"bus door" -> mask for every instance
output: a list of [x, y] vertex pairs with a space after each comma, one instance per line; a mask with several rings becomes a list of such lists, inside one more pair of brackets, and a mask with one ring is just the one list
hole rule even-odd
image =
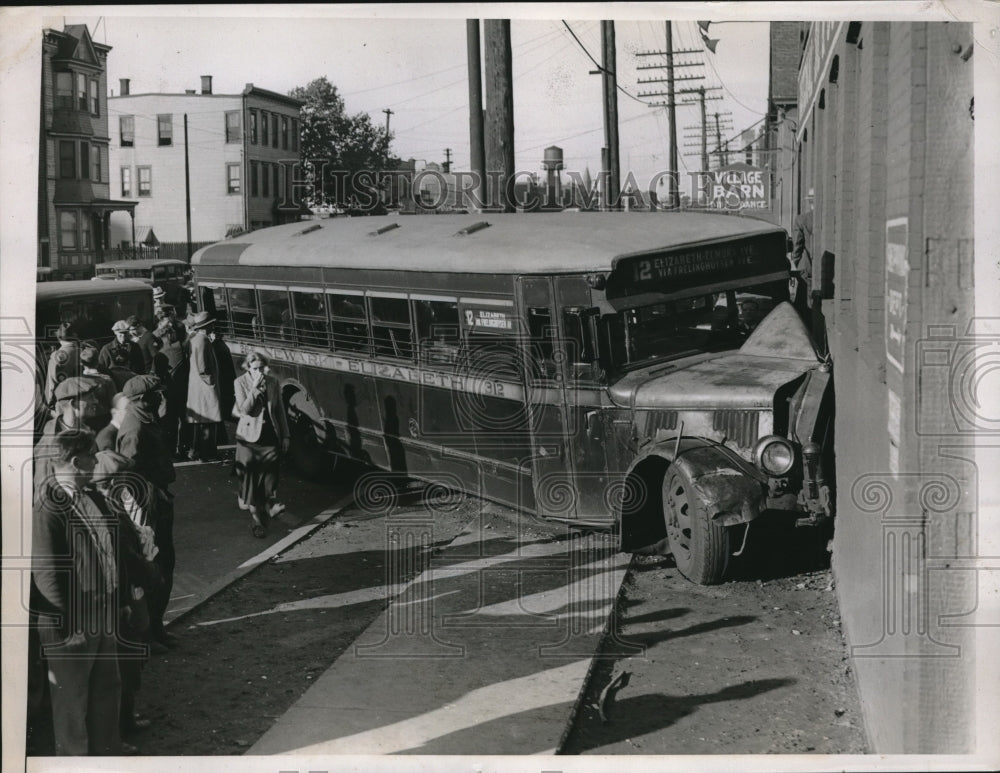
[[531, 437], [531, 463], [537, 513], [542, 516], [572, 519], [577, 517], [578, 507], [574, 461], [571, 442], [571, 419], [567, 411], [567, 394], [565, 372], [565, 349], [559, 339], [553, 278], [548, 277], [518, 276], [518, 286], [522, 318], [527, 321], [526, 335], [521, 339], [525, 364], [525, 402]]

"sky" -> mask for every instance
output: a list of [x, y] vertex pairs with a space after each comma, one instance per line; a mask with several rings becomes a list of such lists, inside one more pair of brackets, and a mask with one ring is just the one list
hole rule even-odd
[[[317, 18], [315, 9], [276, 12], [281, 16], [253, 17], [253, 11], [226, 10], [228, 17], [195, 16], [143, 17], [122, 9], [80, 7], [74, 16], [50, 16], [49, 24], [86, 23], [97, 41], [113, 46], [108, 61], [108, 89], [119, 94], [119, 78], [130, 78], [132, 94], [200, 89], [200, 75], [212, 75], [214, 93], [239, 93], [247, 83], [282, 93], [324, 75], [340, 90], [349, 113], [366, 112], [382, 127], [391, 108], [392, 151], [399, 157], [443, 163], [446, 147], [452, 150], [453, 170], [469, 169], [468, 85], [465, 17], [453, 12], [451, 18], [351, 18]], [[588, 73], [596, 68], [587, 53], [600, 62], [600, 20], [580, 17], [584, 7], [567, 5], [541, 19], [513, 19], [511, 25], [515, 127], [515, 163], [518, 170], [540, 173], [544, 148], [554, 144], [563, 148], [566, 170], [599, 172], [603, 130], [601, 77]], [[720, 40], [715, 54], [704, 51], [694, 16], [673, 23], [674, 49], [697, 49], [697, 54], [676, 57], [676, 62], [704, 62], [703, 66], [677, 68], [676, 75], [703, 75], [705, 79], [678, 82], [678, 87], [717, 87], [706, 106], [731, 121], [725, 139], [761, 121], [766, 108], [768, 65], [768, 23], [715, 22], [709, 33]], [[641, 187], [657, 172], [667, 169], [668, 121], [665, 108], [646, 105], [664, 97], [637, 97], [640, 92], [665, 91], [665, 84], [638, 84], [639, 79], [665, 78], [665, 70], [636, 70], [639, 65], [664, 64], [664, 56], [637, 57], [639, 51], [663, 51], [665, 44], [665, 19], [651, 8], [637, 17], [616, 20], [619, 125], [622, 180], [631, 169]], [[681, 171], [700, 169], [699, 147], [684, 147], [699, 140], [700, 115], [697, 105], [677, 110], [679, 148], [693, 155], [682, 157]]]

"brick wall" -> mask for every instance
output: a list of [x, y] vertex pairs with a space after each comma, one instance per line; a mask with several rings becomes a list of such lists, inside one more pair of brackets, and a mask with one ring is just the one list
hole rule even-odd
[[[858, 44], [848, 44], [844, 32], [834, 45], [839, 69], [835, 85], [824, 72], [824, 107], [802, 118], [808, 131], [800, 166], [804, 186], [817, 188], [815, 254], [828, 250], [836, 255], [836, 298], [824, 302], [836, 385], [837, 518], [833, 560], [844, 623], [873, 750], [886, 753], [961, 753], [973, 751], [975, 643], [964, 617], [975, 605], [975, 573], [953, 571], [952, 563], [973, 553], [976, 524], [976, 468], [962, 449], [968, 431], [955, 423], [954, 365], [971, 346], [961, 338], [974, 314], [972, 303], [972, 126], [967, 107], [972, 94], [972, 65], [957, 54], [972, 42], [970, 24], [862, 23]], [[887, 299], [893, 291], [892, 315], [893, 327], [887, 325]], [[887, 245], [887, 227], [896, 222], [891, 238], [899, 247]], [[896, 256], [887, 265], [887, 248]]]

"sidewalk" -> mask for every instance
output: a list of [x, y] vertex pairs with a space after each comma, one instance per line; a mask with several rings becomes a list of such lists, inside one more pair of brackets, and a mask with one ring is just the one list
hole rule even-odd
[[[553, 754], [567, 731], [630, 557], [616, 552], [603, 535], [545, 538], [522, 544], [504, 529], [482, 530], [482, 519], [469, 528], [420, 567], [389, 567], [398, 578], [417, 574], [411, 582], [398, 585], [401, 590], [386, 610], [281, 718], [246, 753], [251, 755], [294, 754]], [[423, 537], [427, 525], [404, 520], [387, 526], [403, 544]]]

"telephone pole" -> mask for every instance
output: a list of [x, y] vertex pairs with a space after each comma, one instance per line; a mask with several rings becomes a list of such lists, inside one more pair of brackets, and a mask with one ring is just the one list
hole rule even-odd
[[386, 130], [385, 128], [387, 138], [388, 138], [389, 132], [390, 120], [390, 116], [395, 113], [390, 109], [384, 109], [382, 112], [386, 114]]
[[470, 129], [470, 170], [473, 174], [475, 185], [472, 193], [477, 209], [485, 206], [486, 198], [483, 100], [479, 19], [467, 19], [467, 48], [469, 91]]
[[607, 148], [604, 172], [604, 210], [618, 209], [620, 194], [620, 170], [618, 122], [616, 64], [615, 30], [613, 21], [601, 21], [602, 45], [602, 63], [604, 108], [604, 124], [605, 146]]
[[507, 185], [514, 177], [514, 123], [512, 77], [512, 55], [509, 20], [501, 19], [484, 19], [486, 83], [486, 169], [495, 175], [498, 188], [490, 198], [490, 206], [498, 206], [502, 211], [514, 212], [514, 197], [507, 195]]
[[444, 174], [450, 173], [451, 160], [452, 148], [446, 148], [445, 150], [446, 160], [444, 166]]
[[674, 50], [672, 39], [672, 22], [668, 21], [665, 24], [665, 37], [666, 47], [664, 51], [655, 51], [637, 52], [637, 56], [665, 56], [666, 65], [641, 66], [637, 69], [666, 69], [666, 78], [657, 78], [637, 81], [641, 84], [667, 82], [667, 92], [639, 92], [639, 97], [662, 96], [667, 98], [667, 102], [651, 103], [651, 107], [666, 107], [668, 111], [669, 130], [668, 143], [668, 208], [674, 209], [679, 207], [678, 160], [676, 114], [677, 94], [694, 93], [694, 89], [676, 89], [675, 82], [679, 80], [701, 80], [704, 76], [688, 76], [676, 77], [674, 68], [704, 66], [704, 62], [676, 62], [674, 57], [678, 55], [690, 55], [702, 53], [699, 49]]

